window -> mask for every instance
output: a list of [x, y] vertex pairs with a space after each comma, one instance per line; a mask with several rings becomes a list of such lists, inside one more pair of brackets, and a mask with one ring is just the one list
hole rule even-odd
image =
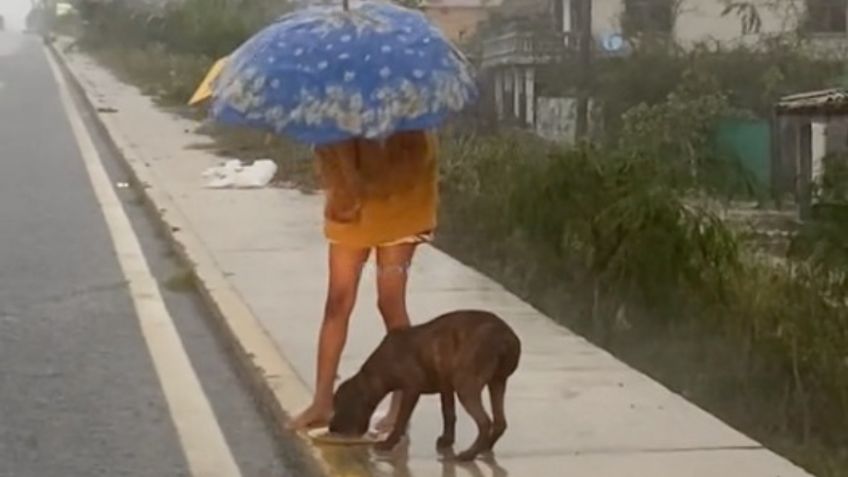
[[845, 0], [807, 0], [807, 17], [806, 19], [808, 31], [812, 33], [819, 33], [828, 34], [839, 33], [843, 34], [848, 33], [848, 2]]
[[674, 22], [674, 11], [673, 0], [625, 0], [624, 25], [625, 30], [629, 33], [671, 33]]

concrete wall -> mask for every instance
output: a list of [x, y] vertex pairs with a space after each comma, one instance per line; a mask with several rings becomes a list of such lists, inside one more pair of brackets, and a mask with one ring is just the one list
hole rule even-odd
[[575, 137], [576, 123], [576, 111], [577, 101], [573, 98], [558, 98], [538, 97], [536, 100], [536, 123], [535, 128], [538, 135], [546, 139], [557, 142], [566, 143], [572, 143]]
[[[777, 120], [775, 133], [777, 149], [772, 167], [772, 186], [778, 194], [793, 194], [798, 202], [805, 203], [804, 195], [808, 184], [819, 182], [823, 169], [822, 159], [825, 155], [833, 153], [843, 153], [848, 151], [848, 119], [839, 117], [825, 118], [784, 117]], [[809, 137], [804, 138], [805, 125], [808, 129]], [[806, 206], [801, 206], [804, 211]], [[814, 203], [815, 198], [811, 197]]]
[[[720, 0], [682, 0], [674, 31], [675, 37], [683, 44], [707, 40], [713, 40], [723, 43], [731, 43], [737, 41], [751, 41], [757, 39], [757, 35], [742, 36], [742, 21], [734, 12], [726, 16], [721, 16], [726, 4]], [[758, 11], [762, 22], [759, 34], [773, 34], [791, 31], [797, 28], [800, 19], [803, 11], [800, 4], [795, 6], [793, 0], [783, 0], [786, 6], [775, 7], [772, 0], [753, 0], [758, 7]]]
[[488, 8], [482, 6], [474, 7], [458, 7], [430, 5], [425, 5], [423, 9], [428, 18], [436, 24], [451, 41], [458, 43], [468, 39], [475, 33], [478, 26], [488, 18]]
[[[713, 40], [723, 43], [750, 42], [757, 39], [756, 34], [743, 37], [740, 17], [734, 14], [721, 16], [726, 4], [725, 0], [680, 0], [673, 35], [683, 45], [702, 41]], [[772, 34], [794, 30], [804, 12], [803, 0], [783, 0], [778, 7], [773, 0], [752, 0], [757, 6], [762, 22], [760, 34]], [[597, 36], [622, 33], [621, 20], [624, 11], [624, 0], [593, 0], [593, 27]], [[845, 43], [843, 39], [836, 38], [835, 44]], [[574, 0], [562, 0], [567, 3]]]
[[827, 135], [828, 123], [823, 122], [813, 122], [811, 125], [812, 142], [811, 161], [811, 171], [812, 181], [817, 184], [820, 184], [824, 169], [823, 160], [827, 152]]
[[596, 36], [600, 37], [605, 35], [621, 33], [621, 19], [624, 8], [624, 0], [593, 0], [593, 30]]

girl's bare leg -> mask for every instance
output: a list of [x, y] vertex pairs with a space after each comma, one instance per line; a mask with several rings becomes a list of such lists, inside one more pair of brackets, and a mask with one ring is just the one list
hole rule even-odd
[[332, 243], [329, 248], [329, 282], [324, 315], [319, 337], [317, 363], [316, 386], [312, 404], [292, 421], [292, 427], [296, 429], [306, 429], [327, 426], [333, 411], [332, 403], [335, 378], [337, 374], [341, 355], [346, 341], [349, 320], [355, 304], [362, 269], [369, 256], [370, 249], [347, 248]]
[[[411, 326], [406, 304], [406, 294], [408, 279], [408, 274], [416, 244], [401, 244], [392, 246], [378, 248], [376, 257], [378, 273], [377, 277], [378, 307], [384, 321], [387, 331], [403, 328]], [[389, 412], [376, 425], [376, 429], [380, 432], [392, 431], [400, 410], [401, 398], [400, 392], [394, 392], [391, 397]]]

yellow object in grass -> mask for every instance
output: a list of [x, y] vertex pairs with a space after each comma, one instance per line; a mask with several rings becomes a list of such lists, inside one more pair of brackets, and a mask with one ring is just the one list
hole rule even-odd
[[212, 67], [207, 73], [188, 103], [190, 105], [194, 105], [199, 103], [212, 96], [212, 85], [220, 74], [226, 64], [227, 56], [216, 61]]

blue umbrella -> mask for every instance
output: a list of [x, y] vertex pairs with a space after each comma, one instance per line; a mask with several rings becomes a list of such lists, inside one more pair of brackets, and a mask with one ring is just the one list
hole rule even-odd
[[307, 8], [284, 16], [252, 37], [232, 54], [213, 87], [212, 118], [226, 124], [258, 128], [292, 136], [297, 140], [314, 145], [328, 144], [356, 137], [380, 139], [398, 131], [432, 129], [477, 98], [477, 91], [470, 66], [462, 55], [422, 13], [387, 3], [368, 1], [351, 10], [328, 7]]

